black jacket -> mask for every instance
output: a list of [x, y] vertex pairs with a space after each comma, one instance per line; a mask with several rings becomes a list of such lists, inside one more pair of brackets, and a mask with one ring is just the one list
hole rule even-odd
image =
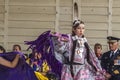
[[[102, 68], [106, 70], [106, 72], [107, 72], [113, 76], [108, 80], [120, 80], [120, 69], [120, 65], [116, 65], [114, 64], [114, 60], [116, 60], [117, 58], [117, 61], [119, 56], [120, 58], [120, 50], [119, 49], [115, 52], [117, 53], [113, 53], [115, 54], [113, 58], [110, 57], [111, 51], [109, 51], [103, 54], [101, 60], [101, 64]], [[116, 73], [115, 71], [116, 69], [119, 73]]]

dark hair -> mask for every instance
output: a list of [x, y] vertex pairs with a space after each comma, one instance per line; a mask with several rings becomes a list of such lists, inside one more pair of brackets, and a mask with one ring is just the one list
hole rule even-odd
[[94, 49], [99, 46], [102, 50], [102, 45], [99, 43], [97, 43], [94, 45]]
[[[75, 29], [81, 24], [84, 24], [84, 22], [78, 19], [79, 20], [74, 20], [73, 24], [72, 29]], [[72, 34], [74, 37], [75, 34], [73, 30], [72, 30]]]
[[16, 44], [14, 45], [13, 46], [13, 52], [16, 46], [17, 48], [18, 46], [19, 50], [21, 50], [21, 46], [17, 44]]
[[2, 52], [5, 53], [6, 51], [3, 46], [0, 45], [0, 50], [4, 51]]

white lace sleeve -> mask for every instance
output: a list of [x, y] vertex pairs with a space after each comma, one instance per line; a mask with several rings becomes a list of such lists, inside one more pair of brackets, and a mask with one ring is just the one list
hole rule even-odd
[[59, 41], [57, 37], [53, 37], [52, 41], [53, 41], [54, 54], [55, 54], [56, 59], [62, 63], [64, 62], [64, 56], [63, 55], [66, 51], [67, 42]]

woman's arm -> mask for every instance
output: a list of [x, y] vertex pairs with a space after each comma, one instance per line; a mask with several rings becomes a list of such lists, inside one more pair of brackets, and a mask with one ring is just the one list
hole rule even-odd
[[20, 55], [18, 53], [12, 62], [11, 62], [1, 57], [0, 58], [0, 64], [6, 66], [7, 67], [14, 68], [17, 64], [19, 60]]

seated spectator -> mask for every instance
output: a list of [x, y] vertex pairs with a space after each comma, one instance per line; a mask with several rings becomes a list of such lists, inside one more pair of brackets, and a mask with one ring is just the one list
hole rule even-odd
[[20, 52], [5, 52], [5, 50], [1, 45], [0, 47], [0, 54], [1, 52], [0, 57], [0, 80], [38, 80], [37, 77], [36, 77], [34, 72], [29, 65], [25, 62], [24, 58], [19, 55], [21, 55]]
[[0, 53], [5, 53], [6, 51], [0, 44]]
[[21, 52], [21, 46], [17, 44], [13, 45], [13, 51]]
[[42, 62], [41, 58], [41, 54], [36, 52], [35, 51], [30, 59], [30, 61], [31, 67], [32, 67], [34, 71], [39, 71], [41, 68]]
[[100, 59], [101, 61], [102, 51], [102, 45], [100, 43], [96, 43], [94, 46], [94, 48], [95, 54], [99, 61]]
[[[19, 60], [19, 56], [20, 57], [18, 53], [12, 62], [11, 62], [7, 60], [0, 56], [0, 64], [7, 67], [14, 68], [17, 64]], [[0, 45], [0, 53], [5, 53], [5, 49]]]
[[13, 51], [16, 52], [20, 52], [22, 54], [20, 55], [24, 55], [23, 56], [26, 61], [27, 57], [24, 53], [23, 53], [20, 45], [16, 44], [14, 45], [13, 46]]
[[42, 55], [40, 54], [42, 53], [38, 53], [35, 49], [29, 56], [29, 59], [27, 61], [32, 68], [35, 72], [35, 74], [39, 80], [49, 80], [46, 76], [48, 69], [49, 66], [48, 66], [47, 62], [41, 60]]

